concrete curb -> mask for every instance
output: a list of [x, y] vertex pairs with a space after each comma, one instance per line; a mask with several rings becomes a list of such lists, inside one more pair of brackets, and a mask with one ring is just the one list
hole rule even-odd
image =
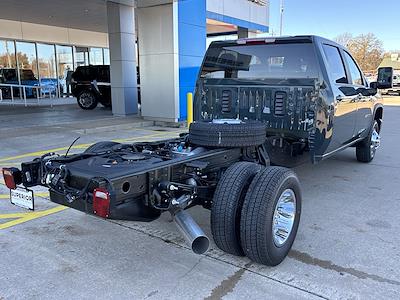
[[72, 130], [75, 132], [79, 134], [89, 134], [106, 132], [122, 130], [126, 130], [136, 128], [147, 127], [154, 126], [154, 121], [140, 121], [142, 122], [137, 122], [126, 124], [112, 125], [93, 128], [90, 128], [78, 130]]

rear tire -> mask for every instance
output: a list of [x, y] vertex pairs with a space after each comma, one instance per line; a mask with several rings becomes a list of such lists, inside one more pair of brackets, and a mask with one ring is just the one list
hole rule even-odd
[[253, 180], [250, 186], [243, 205], [240, 228], [242, 247], [247, 257], [256, 262], [270, 266], [275, 266], [279, 264], [284, 260], [291, 248], [297, 233], [300, 219], [301, 209], [301, 192], [299, 180], [293, 171], [282, 167], [268, 167], [257, 174]]
[[239, 162], [229, 167], [223, 175], [218, 184], [213, 199], [211, 211], [211, 229], [214, 240], [218, 248], [228, 253], [238, 256], [244, 256], [240, 241], [240, 227], [241, 211], [244, 199], [249, 186], [253, 178], [260, 171], [261, 166], [257, 164], [248, 162]]
[[368, 163], [372, 161], [374, 159], [376, 152], [380, 145], [380, 128], [379, 123], [375, 120], [369, 133], [367, 137], [367, 138], [356, 145], [356, 155], [357, 159], [359, 162]]
[[98, 101], [95, 95], [90, 91], [87, 91], [87, 90], [80, 93], [77, 98], [78, 105], [83, 109], [86, 110], [92, 110], [97, 107], [98, 103]]

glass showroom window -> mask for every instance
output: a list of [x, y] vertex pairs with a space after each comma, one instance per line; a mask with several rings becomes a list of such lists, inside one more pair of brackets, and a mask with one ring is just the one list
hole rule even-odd
[[38, 61], [39, 69], [39, 74], [41, 89], [42, 94], [46, 96], [57, 96], [58, 85], [56, 68], [55, 49], [54, 45], [44, 44], [37, 44]]
[[108, 48], [104, 48], [103, 51], [104, 61], [104, 65], [110, 65], [110, 52]]
[[15, 50], [14, 43], [13, 41], [1, 40], [0, 41], [0, 67], [1, 69], [6, 68], [15, 68], [16, 66]]
[[80, 66], [85, 66], [89, 65], [89, 51], [88, 47], [74, 47], [74, 55], [75, 69]]
[[[0, 84], [19, 84], [16, 68], [16, 63], [15, 46], [14, 41], [0, 40]], [[11, 98], [11, 91], [10, 87], [3, 86], [0, 87], [2, 99]], [[17, 88], [13, 90], [17, 93]]]
[[57, 68], [58, 73], [57, 75], [60, 87], [60, 92], [69, 96], [70, 92], [70, 85], [71, 75], [73, 71], [73, 61], [72, 46], [63, 46], [57, 45], [56, 48], [57, 63], [58, 69]]
[[103, 53], [102, 48], [90, 48], [89, 57], [89, 61], [91, 65], [103, 65]]
[[[25, 42], [16, 42], [16, 46], [17, 60], [19, 72], [20, 81], [20, 85], [35, 86], [39, 85], [38, 79], [37, 60], [36, 51], [36, 47], [35, 43]], [[28, 98], [33, 98], [37, 96], [37, 90], [33, 88], [27, 88], [25, 89], [21, 89], [21, 99], [25, 96]]]
[[24, 42], [17, 42], [16, 44], [17, 56], [17, 60], [19, 68], [21, 84], [26, 85], [33, 85], [37, 84], [38, 73], [37, 66], [36, 47], [34, 43]]

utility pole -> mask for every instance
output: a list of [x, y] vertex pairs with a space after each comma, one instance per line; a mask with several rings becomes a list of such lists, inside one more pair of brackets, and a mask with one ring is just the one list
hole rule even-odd
[[280, 0], [280, 36], [284, 35], [283, 34], [283, 24], [284, 8], [284, 0]]

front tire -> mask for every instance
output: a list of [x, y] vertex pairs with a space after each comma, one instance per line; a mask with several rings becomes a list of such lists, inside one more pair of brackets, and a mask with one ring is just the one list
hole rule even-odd
[[255, 175], [260, 171], [261, 166], [257, 164], [248, 162], [238, 162], [227, 169], [220, 180], [215, 191], [211, 211], [211, 229], [214, 240], [218, 248], [228, 253], [238, 256], [244, 256], [240, 241], [240, 227], [241, 211], [244, 199], [250, 184]]
[[300, 219], [302, 198], [299, 180], [293, 171], [282, 167], [268, 167], [257, 174], [251, 184], [243, 204], [241, 219], [241, 229], [240, 227], [242, 247], [247, 257], [256, 262], [270, 266], [275, 266], [279, 264], [284, 260], [291, 248], [297, 233]]
[[82, 91], [77, 98], [78, 105], [83, 109], [86, 110], [92, 110], [97, 107], [98, 103], [98, 101], [95, 95], [90, 91]]
[[357, 143], [356, 150], [356, 156], [358, 161], [360, 162], [367, 163], [371, 162], [374, 158], [376, 153], [376, 151], [380, 146], [380, 126], [379, 124], [375, 119], [374, 122], [367, 138], [358, 144]]

